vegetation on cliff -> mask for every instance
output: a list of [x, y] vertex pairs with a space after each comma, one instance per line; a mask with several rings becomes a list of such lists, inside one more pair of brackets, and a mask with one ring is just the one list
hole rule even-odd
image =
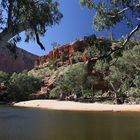
[[103, 56], [107, 52], [113, 50], [121, 45], [116, 41], [112, 41], [107, 39], [98, 39], [90, 40], [85, 48], [83, 52], [80, 52], [81, 50], [76, 51], [70, 56], [78, 61], [82, 54], [88, 54], [88, 58], [90, 59], [85, 62], [75, 61], [71, 64], [65, 63], [66, 60], [64, 61], [62, 66], [57, 65], [58, 60], [50, 60], [46, 63], [40, 65], [29, 72], [31, 75], [38, 76], [42, 77], [42, 78], [45, 83], [45, 87], [48, 89], [42, 93], [49, 95], [49, 98], [54, 98], [64, 100], [86, 101], [90, 102], [99, 101], [107, 101], [117, 103], [139, 103], [140, 93], [140, 67], [139, 62], [140, 58], [140, 45], [139, 41], [131, 41], [121, 50], [113, 54], [108, 57], [105, 57], [101, 59], [96, 59], [100, 57], [98, 56]]
[[[139, 103], [140, 97], [140, 45], [139, 41], [133, 41], [129, 39], [140, 29], [140, 5], [139, 0], [130, 1], [132, 0], [111, 0], [104, 2], [105, 1], [84, 0], [80, 0], [82, 6], [86, 6], [90, 9], [95, 9], [95, 14], [93, 23], [96, 30], [99, 31], [105, 29], [109, 29], [124, 20], [128, 27], [132, 27], [135, 26], [126, 37], [119, 41], [113, 40], [113, 37], [111, 40], [104, 38], [98, 38], [94, 35], [86, 37], [82, 40], [78, 40], [73, 43], [62, 46], [58, 48], [55, 46], [49, 54], [38, 59], [35, 64], [35, 68], [29, 72], [17, 73], [10, 75], [0, 71], [0, 100], [7, 101], [18, 101], [30, 99], [45, 98], [55, 98], [63, 100], [88, 101], [89, 102], [100, 101], [104, 101], [108, 100], [117, 103]], [[27, 0], [26, 2], [23, 0], [17, 1], [19, 0], [1, 0], [0, 23], [0, 43], [2, 47], [8, 47], [8, 49], [16, 54], [16, 43], [21, 40], [20, 33], [25, 31], [25, 42], [35, 38], [37, 43], [44, 51], [45, 49], [39, 38], [42, 35], [46, 34], [46, 27], [60, 22], [62, 15], [59, 11], [58, 7], [59, 5], [58, 1], [54, 1], [50, 0], [46, 1], [34, 1]], [[41, 78], [44, 83], [43, 87], [40, 78]], [[9, 39], [14, 45], [9, 44]]]
[[[0, 79], [1, 87], [6, 90], [0, 90], [6, 93], [1, 92], [0, 99], [2, 101], [19, 101], [31, 99], [53, 99], [68, 100], [92, 102], [98, 101], [102, 102], [107, 101], [113, 103], [140, 103], [140, 45], [139, 41], [131, 41], [121, 50], [107, 57], [100, 59], [96, 59], [103, 55], [107, 52], [112, 50], [120, 46], [117, 41], [113, 41], [106, 39], [85, 38], [87, 44], [83, 43], [87, 46], [79, 46], [83, 49], [74, 50], [76, 51], [71, 55], [63, 53], [67, 59], [62, 60], [61, 58], [53, 59], [52, 58], [46, 62], [45, 61], [27, 73], [28, 72], [18, 73], [20, 74], [14, 73], [10, 75], [0, 71]], [[88, 59], [87, 60], [81, 59], [81, 55], [83, 58], [85, 54]], [[70, 63], [65, 63], [72, 59], [73, 61]], [[76, 43], [73, 43], [75, 48], [77, 48]], [[67, 48], [64, 46], [65, 50]]]

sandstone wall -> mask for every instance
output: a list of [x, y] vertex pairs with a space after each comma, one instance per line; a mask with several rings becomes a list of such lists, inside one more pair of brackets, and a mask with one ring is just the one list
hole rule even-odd
[[17, 57], [15, 59], [15, 55], [11, 52], [10, 51], [9, 49], [4, 47], [0, 47], [0, 70], [10, 73], [16, 72], [20, 72], [24, 70], [24, 69], [29, 70], [30, 70], [34, 67], [34, 63], [36, 59], [37, 61], [38, 56], [32, 54], [28, 52], [23, 50], [24, 49], [17, 48], [16, 53]]

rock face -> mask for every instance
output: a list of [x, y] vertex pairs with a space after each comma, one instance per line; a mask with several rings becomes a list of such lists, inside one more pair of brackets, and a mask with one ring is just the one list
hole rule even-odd
[[34, 66], [34, 61], [39, 57], [37, 56], [32, 54], [22, 49], [18, 48], [16, 50], [16, 57], [17, 55], [16, 59], [15, 56], [9, 49], [4, 47], [0, 47], [0, 70], [10, 73], [16, 72], [20, 72], [24, 70], [24, 69], [29, 70], [31, 70]]
[[43, 75], [42, 80], [44, 84], [43, 88], [42, 86], [41, 89], [36, 93], [32, 93], [34, 94], [30, 95], [29, 99], [45, 99], [49, 97], [49, 93], [55, 86], [55, 82], [56, 84], [57, 79], [63, 75], [65, 70], [69, 67], [67, 66], [61, 66], [63, 67], [58, 67], [57, 70], [56, 70], [51, 73], [49, 73], [49, 70], [43, 68], [43, 67], [38, 70], [36, 70], [34, 69], [29, 72], [29, 75], [33, 75], [35, 76], [39, 75], [38, 71], [42, 71], [43, 72], [44, 70], [44, 74], [41, 75]]
[[87, 61], [89, 59], [87, 55], [86, 57], [86, 54], [83, 53], [87, 45], [87, 42], [84, 40], [78, 40], [74, 42], [73, 43], [64, 45], [58, 48], [54, 48], [53, 50], [48, 53], [50, 54], [41, 57], [35, 61], [35, 66], [38, 66], [45, 63], [50, 62], [48, 61], [53, 59], [57, 61], [59, 65], [59, 60], [61, 61], [63, 61], [59, 59], [62, 59], [62, 56], [66, 57], [65, 58], [65, 63], [68, 64], [72, 64], [73, 62], [74, 53], [77, 52], [81, 52], [81, 56], [79, 56], [79, 61], [81, 60], [83, 62]]
[[[92, 76], [98, 77], [99, 81], [93, 84], [92, 85], [92, 90], [99, 90], [103, 92], [103, 93], [107, 91], [110, 87], [108, 82], [105, 79], [105, 75], [106, 77], [109, 73], [109, 69], [105, 68], [107, 69], [103, 71], [96, 70], [95, 63], [96, 65], [97, 57], [95, 56], [91, 56], [88, 52], [89, 47], [91, 50], [91, 45], [94, 44], [96, 44], [97, 48], [99, 46], [105, 47], [108, 49], [112, 49], [108, 46], [111, 46], [111, 44], [109, 45], [106, 47], [106, 45], [105, 41], [102, 39], [98, 39], [94, 36], [89, 36], [91, 37], [87, 37], [83, 40], [77, 40], [74, 42], [69, 44], [63, 45], [58, 48], [55, 48], [46, 55], [38, 58], [35, 62], [35, 67], [30, 73], [35, 76], [37, 76], [41, 75], [42, 80], [44, 84], [44, 88], [43, 86], [40, 91], [31, 95], [31, 99], [41, 99], [48, 98], [50, 92], [54, 87], [55, 89], [55, 83], [57, 83], [57, 79], [58, 79], [62, 76], [63, 76], [65, 69], [67, 69], [67, 68], [75, 63], [81, 62], [86, 64], [87, 69], [87, 73], [86, 77], [94, 77]], [[54, 60], [55, 62], [55, 67], [50, 68], [52, 67], [51, 66], [49, 62], [52, 62], [49, 60]], [[50, 74], [51, 69], [53, 69], [51, 73]], [[64, 59], [62, 58], [64, 55]]]
[[105, 41], [101, 38], [99, 38], [97, 39], [94, 34], [93, 36], [86, 37], [85, 39], [77, 40], [75, 42], [68, 44], [63, 45], [57, 48], [55, 48], [46, 55], [44, 56], [39, 57], [41, 58], [36, 59], [35, 63], [35, 67], [41, 65], [45, 63], [47, 63], [51, 60], [55, 60], [56, 61], [58, 65], [63, 61], [63, 64], [67, 64], [67, 65], [75, 63], [75, 57], [77, 52], [80, 53], [77, 58], [79, 62], [86, 62], [90, 60], [91, 58], [87, 52], [87, 48], [94, 44], [97, 47], [102, 46], [102, 48], [107, 48], [105, 49], [109, 51], [112, 50], [116, 47], [118, 48], [120, 46], [114, 45], [114, 48], [109, 47], [107, 46], [111, 46], [111, 43], [105, 43]]

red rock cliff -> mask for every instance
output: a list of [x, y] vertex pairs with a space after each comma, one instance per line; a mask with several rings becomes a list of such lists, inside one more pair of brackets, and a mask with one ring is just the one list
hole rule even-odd
[[[80, 52], [84, 52], [85, 48], [87, 45], [87, 43], [83, 40], [78, 40], [74, 42], [73, 43], [64, 45], [58, 48], [54, 48], [53, 50], [48, 53], [48, 55], [43, 56], [37, 59], [36, 58], [35, 65], [36, 66], [38, 66], [44, 63], [46, 63], [50, 60], [52, 59], [57, 60], [63, 55], [67, 56], [68, 58], [67, 63], [72, 63], [71, 60], [74, 53], [75, 52], [79, 51]], [[82, 61], [86, 61], [88, 59], [86, 55], [83, 54], [80, 56]]]

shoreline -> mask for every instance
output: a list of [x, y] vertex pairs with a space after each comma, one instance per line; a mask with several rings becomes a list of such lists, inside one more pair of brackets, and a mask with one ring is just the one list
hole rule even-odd
[[33, 100], [29, 101], [25, 101], [17, 103], [16, 103], [12, 106], [23, 107], [29, 107], [46, 109], [53, 110], [57, 110], [74, 111], [90, 111], [107, 112], [140, 112], [140, 105], [131, 105], [125, 104], [119, 105], [109, 104], [93, 103], [84, 103], [69, 101], [65, 101], [49, 100]]

